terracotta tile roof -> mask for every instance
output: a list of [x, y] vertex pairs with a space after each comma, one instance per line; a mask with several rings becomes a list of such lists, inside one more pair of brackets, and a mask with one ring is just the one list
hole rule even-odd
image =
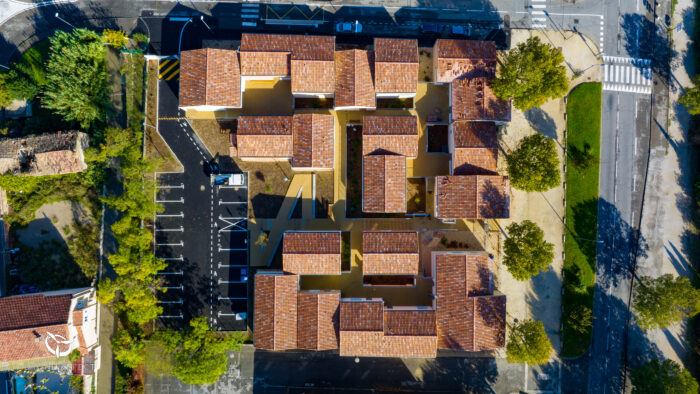
[[[341, 302], [340, 356], [398, 357], [435, 357], [437, 350], [436, 322], [434, 311], [402, 310], [383, 309], [383, 302]], [[361, 324], [363, 318], [369, 318], [373, 322], [368, 327]], [[372, 303], [370, 312], [366, 309], [360, 310], [360, 306], [366, 308]], [[383, 329], [377, 318], [383, 318]], [[409, 322], [412, 318], [417, 320]]]
[[492, 219], [509, 217], [510, 187], [508, 177], [493, 175], [460, 175], [458, 176], [437, 176], [436, 181], [436, 187], [435, 196], [436, 200], [435, 217], [441, 219]]
[[345, 299], [341, 299], [340, 304], [340, 331], [383, 331], [383, 316], [384, 302], [379, 299], [370, 300], [352, 301]]
[[254, 342], [256, 348], [270, 350], [289, 350], [297, 347], [297, 329], [298, 275], [257, 274], [255, 276], [255, 293]]
[[330, 93], [334, 92], [334, 64], [335, 36], [319, 36], [243, 33], [240, 47], [241, 59], [241, 75], [278, 76], [286, 76], [291, 75], [293, 92]]
[[451, 116], [451, 121], [510, 121], [511, 115], [510, 102], [499, 98], [494, 94], [490, 86], [491, 76], [484, 75], [483, 73], [476, 73], [474, 77], [462, 77], [454, 80], [451, 84], [450, 92], [452, 109]]
[[[50, 352], [45, 344], [49, 333], [70, 339], [70, 336], [67, 324], [56, 324], [54, 325], [44, 325], [32, 328], [16, 329], [4, 331], [0, 331], [0, 363], [16, 361], [29, 360], [41, 358], [50, 358], [55, 359], [55, 355]], [[61, 345], [60, 351], [66, 351], [66, 345]]]
[[303, 291], [298, 293], [298, 319], [297, 346], [301, 349], [322, 351], [320, 350], [330, 350], [338, 348], [339, 315], [340, 290], [334, 290], [332, 291]]
[[409, 309], [392, 309], [386, 308], [384, 311], [384, 334], [388, 336], [433, 336], [437, 335], [436, 322], [436, 315], [435, 310]]
[[285, 232], [283, 238], [283, 271], [301, 275], [341, 275], [341, 234], [338, 232]]
[[417, 91], [418, 69], [418, 45], [417, 40], [407, 39], [397, 39], [375, 38], [374, 42], [375, 60], [375, 84], [377, 93], [414, 93]]
[[367, 115], [363, 117], [362, 141], [363, 151], [363, 155], [368, 155], [380, 151], [385, 151], [409, 157], [416, 157], [418, 152], [418, 117], [410, 115]]
[[202, 106], [241, 107], [241, 86], [238, 53], [234, 50], [206, 48], [182, 51], [180, 61], [180, 76], [179, 107]]
[[497, 157], [498, 153], [497, 132], [497, 128], [493, 122], [456, 122], [451, 125], [454, 141], [454, 150], [452, 160], [452, 175], [495, 175], [497, 172]]
[[292, 60], [291, 65], [291, 91], [294, 93], [321, 93], [332, 94], [335, 89], [335, 63], [333, 60], [329, 61], [313, 60]]
[[240, 116], [238, 119], [237, 136], [236, 136], [238, 155], [242, 158], [287, 158], [292, 157], [293, 151], [293, 116]]
[[[80, 172], [87, 168], [84, 158], [84, 150], [89, 146], [89, 137], [85, 133], [73, 131], [61, 131], [53, 133], [47, 133], [15, 138], [0, 138], [0, 174], [10, 173], [16, 175], [40, 176], [45, 175], [57, 175]], [[21, 157], [24, 163], [19, 163]]]
[[334, 164], [334, 150], [335, 124], [333, 115], [313, 114], [295, 114], [293, 117], [293, 144], [292, 167], [299, 168], [333, 169]]
[[453, 39], [438, 39], [434, 45], [433, 50], [433, 60], [435, 72], [435, 78], [436, 82], [449, 82], [470, 72], [475, 69], [484, 67], [495, 68], [497, 59], [495, 42], [488, 41], [455, 40]]
[[335, 89], [334, 104], [336, 108], [341, 107], [351, 107], [376, 108], [374, 81], [374, 57], [372, 51], [354, 49], [336, 51], [335, 56]]
[[505, 346], [505, 311], [506, 299], [504, 295], [492, 295], [491, 269], [491, 264], [487, 254], [434, 253], [435, 269], [435, 286], [438, 344], [438, 348], [468, 351], [490, 350]]
[[28, 328], [64, 324], [68, 324], [72, 294], [46, 296], [43, 294], [32, 294], [30, 295], [24, 295], [0, 298], [0, 332]]
[[419, 272], [419, 242], [417, 232], [392, 232], [385, 231], [381, 232], [363, 232], [363, 275], [417, 275]]
[[363, 157], [363, 212], [406, 212], [407, 208], [406, 199], [406, 159], [404, 156], [392, 155], [372, 155]]

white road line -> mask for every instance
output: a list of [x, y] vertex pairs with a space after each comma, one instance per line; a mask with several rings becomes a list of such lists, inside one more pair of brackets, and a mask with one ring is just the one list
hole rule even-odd
[[233, 284], [248, 283], [245, 281], [226, 281], [219, 279], [218, 282], [219, 285], [224, 284]]
[[221, 300], [245, 300], [248, 298], [246, 297], [226, 297], [218, 296], [218, 299]]
[[616, 82], [619, 81], [620, 66], [619, 65], [615, 65], [615, 77], [614, 81]]
[[169, 189], [171, 188], [184, 189], [184, 183], [179, 184], [181, 185], [175, 185], [177, 186], [171, 185], [158, 185], [157, 184], [156, 189]]
[[159, 318], [177, 318], [182, 319], [183, 317], [182, 313], [179, 315], [159, 315]]
[[219, 200], [218, 203], [218, 205], [233, 204], [247, 204], [247, 202], [246, 201], [234, 202], [230, 202]]
[[181, 270], [177, 272], [158, 272], [158, 275], [184, 275], [184, 271], [182, 270]]
[[184, 241], [181, 240], [179, 243], [156, 243], [156, 246], [184, 246]]
[[179, 227], [181, 228], [171, 229], [162, 229], [156, 228], [155, 231], [160, 232], [184, 232], [184, 227], [182, 226]]
[[532, 15], [545, 15], [545, 12], [543, 11], [532, 11], [532, 13], [531, 11]]
[[604, 74], [604, 81], [608, 81], [609, 77], [609, 65], [605, 64], [603, 64]]
[[534, 28], [545, 28], [548, 26], [545, 24], [532, 24], [531, 27]]
[[157, 301], [157, 303], [162, 304], [183, 304], [183, 301], [181, 297], [178, 301]]
[[245, 248], [223, 248], [219, 247], [218, 250], [219, 252], [226, 251], [246, 251], [249, 249]]
[[178, 214], [156, 214], [157, 219], [158, 218], [165, 217], [177, 217], [184, 218], [184, 214], [185, 213], [181, 212]]
[[184, 197], [182, 197], [178, 200], [157, 200], [154, 202], [159, 203], [184, 203]]
[[546, 5], [536, 4], [531, 5], [532, 8], [541, 9], [547, 8], [546, 7]]
[[533, 21], [542, 22], [546, 22], [547, 20], [547, 18], [535, 17], [537, 18], [533, 17], [532, 20]]
[[244, 268], [248, 266], [244, 265], [225, 265], [220, 262], [218, 264], [218, 268], [226, 268], [237, 267]]
[[178, 256], [180, 257], [163, 257], [159, 258], [157, 257], [158, 259], [168, 261], [184, 261], [184, 259], [183, 255]]
[[162, 286], [158, 288], [160, 289], [164, 289], [171, 290], [169, 289], [182, 290], [180, 291], [184, 290], [184, 286], [182, 285], [178, 286]]

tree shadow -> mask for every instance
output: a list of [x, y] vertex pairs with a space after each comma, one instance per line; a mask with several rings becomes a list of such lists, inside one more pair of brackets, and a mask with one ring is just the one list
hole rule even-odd
[[524, 112], [526, 118], [533, 129], [546, 137], [557, 140], [556, 125], [553, 119], [544, 111], [538, 107], [534, 107]]
[[[637, 67], [643, 75], [647, 68], [650, 68], [654, 76], [656, 76], [660, 82], [665, 84], [673, 91], [679, 88], [680, 84], [671, 71], [674, 67], [671, 63], [676, 54], [674, 49], [669, 45], [669, 40], [668, 33], [654, 23], [643, 15], [639, 14], [623, 14], [621, 26], [624, 33], [624, 42], [625, 50], [635, 59], [631, 64]], [[651, 60], [651, 64], [641, 61], [637, 59], [646, 59]]]

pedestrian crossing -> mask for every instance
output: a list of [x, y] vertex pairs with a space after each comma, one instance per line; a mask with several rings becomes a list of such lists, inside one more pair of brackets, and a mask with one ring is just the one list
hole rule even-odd
[[603, 66], [603, 90], [647, 94], [651, 94], [652, 90], [652, 77], [651, 60], [614, 56], [603, 56], [604, 63]]
[[257, 26], [257, 21], [259, 18], [259, 3], [242, 3], [241, 6], [241, 17], [242, 23], [241, 21], [242, 26], [247, 26], [252, 27]]
[[546, 4], [547, 0], [532, 0], [529, 8], [531, 19], [531, 28], [536, 29], [544, 29], [548, 27], [547, 22], [547, 17]]

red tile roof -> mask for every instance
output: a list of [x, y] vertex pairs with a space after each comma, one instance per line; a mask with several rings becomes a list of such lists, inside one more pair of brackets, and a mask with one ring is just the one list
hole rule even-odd
[[72, 295], [70, 294], [45, 296], [44, 294], [33, 294], [0, 298], [0, 332], [28, 328], [64, 324], [68, 323]]
[[383, 302], [369, 301], [353, 301], [341, 300], [340, 335], [340, 356], [398, 357], [436, 357], [437, 343], [435, 312], [427, 310], [395, 310], [383, 308]]
[[355, 301], [351, 301], [346, 299], [341, 299], [340, 306], [340, 331], [383, 331], [383, 316], [384, 302], [380, 299]]
[[435, 195], [436, 200], [435, 217], [441, 219], [492, 219], [509, 217], [510, 201], [510, 187], [508, 177], [493, 175], [460, 175], [456, 176], [436, 176], [436, 186]]
[[495, 68], [497, 56], [495, 43], [491, 41], [476, 41], [466, 40], [438, 39], [434, 45], [433, 50], [433, 61], [435, 72], [435, 78], [436, 82], [449, 82], [464, 75], [469, 73], [475, 69], [484, 67]]
[[417, 232], [394, 232], [383, 231], [379, 232], [363, 232], [363, 275], [417, 275], [419, 272], [419, 242]]
[[301, 275], [341, 275], [341, 234], [338, 232], [285, 232], [283, 238], [283, 271]]
[[475, 73], [474, 77], [462, 77], [454, 80], [451, 84], [450, 92], [452, 109], [451, 116], [451, 121], [499, 121], [503, 122], [510, 121], [511, 117], [510, 101], [500, 99], [495, 95], [490, 86], [491, 75], [487, 75], [487, 73]]
[[241, 107], [241, 86], [238, 53], [234, 50], [207, 48], [184, 51], [181, 53], [180, 64], [180, 74], [179, 107], [197, 106]]
[[334, 165], [334, 150], [335, 124], [333, 115], [313, 114], [295, 114], [293, 117], [293, 144], [292, 167], [299, 168], [332, 169]]
[[374, 42], [375, 60], [375, 84], [377, 93], [415, 93], [417, 90], [418, 72], [418, 47], [417, 40], [407, 39], [394, 39], [376, 38]]
[[438, 344], [438, 348], [468, 351], [491, 350], [505, 346], [505, 331], [506, 299], [504, 295], [492, 295], [492, 283], [490, 277], [491, 264], [487, 255], [443, 253], [435, 253], [433, 258], [435, 263], [435, 286]]
[[293, 138], [292, 134], [293, 124], [293, 116], [240, 116], [238, 119], [237, 134], [236, 138], [238, 154], [240, 158], [288, 158], [292, 156], [293, 152]]
[[406, 199], [406, 158], [403, 156], [391, 155], [372, 155], [363, 157], [363, 212], [406, 212], [407, 208]]
[[335, 36], [320, 36], [243, 33], [240, 47], [242, 75], [277, 76], [286, 76], [291, 75], [292, 85], [292, 92], [309, 93], [333, 93], [335, 84], [334, 67]]
[[[68, 339], [70, 338], [67, 324], [56, 324], [54, 325], [44, 325], [31, 328], [15, 329], [0, 332], [0, 363], [45, 358], [55, 359], [56, 355], [49, 351], [46, 345], [47, 340], [52, 341], [48, 344], [55, 350], [55, 343], [50, 339], [49, 333]], [[66, 351], [68, 345], [60, 345], [59, 351]]]
[[255, 274], [255, 294], [254, 343], [256, 348], [270, 350], [289, 350], [297, 347], [297, 318], [298, 288], [299, 284], [297, 275], [262, 274]]
[[389, 152], [410, 157], [416, 157], [418, 152], [418, 117], [410, 115], [367, 115], [363, 117], [362, 139], [363, 155], [367, 155], [381, 151]]
[[451, 125], [454, 142], [454, 150], [452, 160], [452, 175], [495, 175], [497, 172], [497, 157], [498, 153], [497, 132], [497, 128], [493, 122], [456, 122]]
[[339, 314], [340, 290], [334, 290], [332, 291], [303, 291], [298, 293], [298, 319], [297, 346], [301, 349], [322, 351], [323, 350], [338, 349]]
[[354, 49], [352, 50], [340, 50], [335, 52], [335, 89], [334, 104], [336, 108], [343, 107], [351, 107], [372, 108], [376, 108], [374, 82], [374, 57], [372, 51]]

